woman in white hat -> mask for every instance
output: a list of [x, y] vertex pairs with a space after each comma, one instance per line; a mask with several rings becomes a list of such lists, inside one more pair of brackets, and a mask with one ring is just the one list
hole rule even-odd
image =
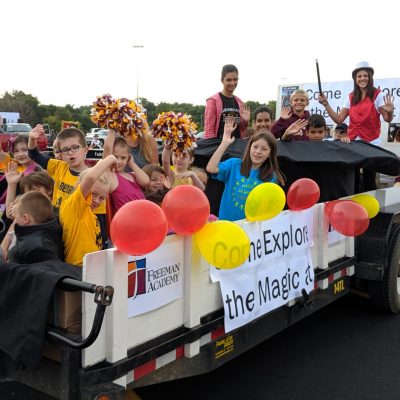
[[331, 108], [326, 98], [323, 94], [319, 95], [318, 100], [326, 109], [329, 115], [335, 123], [341, 123], [349, 116], [350, 122], [347, 134], [351, 140], [360, 139], [378, 145], [380, 144], [380, 113], [386, 122], [391, 122], [393, 118], [394, 105], [392, 96], [384, 96], [380, 90], [374, 87], [373, 79], [374, 71], [368, 62], [359, 62], [356, 66], [352, 73], [354, 84], [354, 90], [350, 93], [338, 114]]
[[[381, 129], [380, 115], [382, 115], [384, 121], [389, 123], [392, 121], [394, 108], [393, 97], [389, 95], [384, 96], [380, 90], [374, 87], [373, 79], [374, 71], [368, 62], [363, 61], [357, 64], [355, 68], [352, 72], [352, 76], [354, 83], [354, 88], [347, 98], [339, 113], [336, 113], [330, 106], [326, 97], [321, 92], [317, 100], [324, 106], [332, 120], [336, 123], [342, 123], [348, 116], [350, 121], [347, 133], [348, 137], [352, 140], [363, 140], [375, 145], [379, 145]], [[369, 190], [376, 189], [375, 180], [371, 178], [371, 182], [364, 187], [365, 190]]]

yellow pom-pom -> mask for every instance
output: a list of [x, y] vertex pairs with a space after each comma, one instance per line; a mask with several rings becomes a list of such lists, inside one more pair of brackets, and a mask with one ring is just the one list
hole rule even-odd
[[134, 140], [148, 132], [149, 128], [147, 120], [146, 110], [139, 104], [135, 103], [135, 101], [123, 98], [114, 100], [109, 94], [97, 97], [97, 99], [93, 104], [91, 112], [91, 120], [103, 128], [109, 128], [117, 130], [120, 134], [127, 138]]
[[152, 125], [153, 135], [156, 138], [161, 138], [162, 140], [171, 142], [171, 147], [173, 151], [180, 152], [192, 147], [193, 143], [196, 139], [194, 135], [197, 131], [197, 126], [192, 120], [191, 116], [181, 112], [177, 113], [171, 111], [169, 112], [163, 112], [159, 114], [156, 120], [154, 120]]

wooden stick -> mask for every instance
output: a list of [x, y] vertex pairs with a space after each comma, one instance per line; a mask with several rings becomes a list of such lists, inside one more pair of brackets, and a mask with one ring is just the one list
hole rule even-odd
[[319, 67], [318, 59], [316, 59], [316, 65], [317, 73], [318, 85], [320, 94], [322, 94], [322, 89], [320, 76]]

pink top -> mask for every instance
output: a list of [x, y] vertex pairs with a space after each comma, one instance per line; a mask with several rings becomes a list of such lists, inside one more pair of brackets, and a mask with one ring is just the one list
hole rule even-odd
[[[218, 93], [207, 99], [206, 103], [204, 125], [204, 138], [211, 138], [218, 137], [218, 132], [221, 116], [223, 109], [223, 105], [222, 100], [219, 93]], [[248, 125], [248, 123], [242, 120], [239, 125], [240, 137], [243, 138], [246, 129]], [[242, 110], [243, 106], [242, 100], [236, 96], [234, 96], [239, 106], [240, 110]]]
[[132, 182], [127, 179], [119, 173], [116, 174], [118, 181], [118, 185], [116, 189], [110, 194], [112, 202], [112, 210], [113, 216], [118, 209], [128, 202], [133, 200], [146, 199], [141, 188], [135, 180]]

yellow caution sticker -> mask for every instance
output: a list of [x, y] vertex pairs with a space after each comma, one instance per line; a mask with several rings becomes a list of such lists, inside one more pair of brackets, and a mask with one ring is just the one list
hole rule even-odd
[[234, 349], [234, 340], [233, 335], [228, 335], [220, 339], [215, 342], [215, 359], [217, 359], [233, 351]]

